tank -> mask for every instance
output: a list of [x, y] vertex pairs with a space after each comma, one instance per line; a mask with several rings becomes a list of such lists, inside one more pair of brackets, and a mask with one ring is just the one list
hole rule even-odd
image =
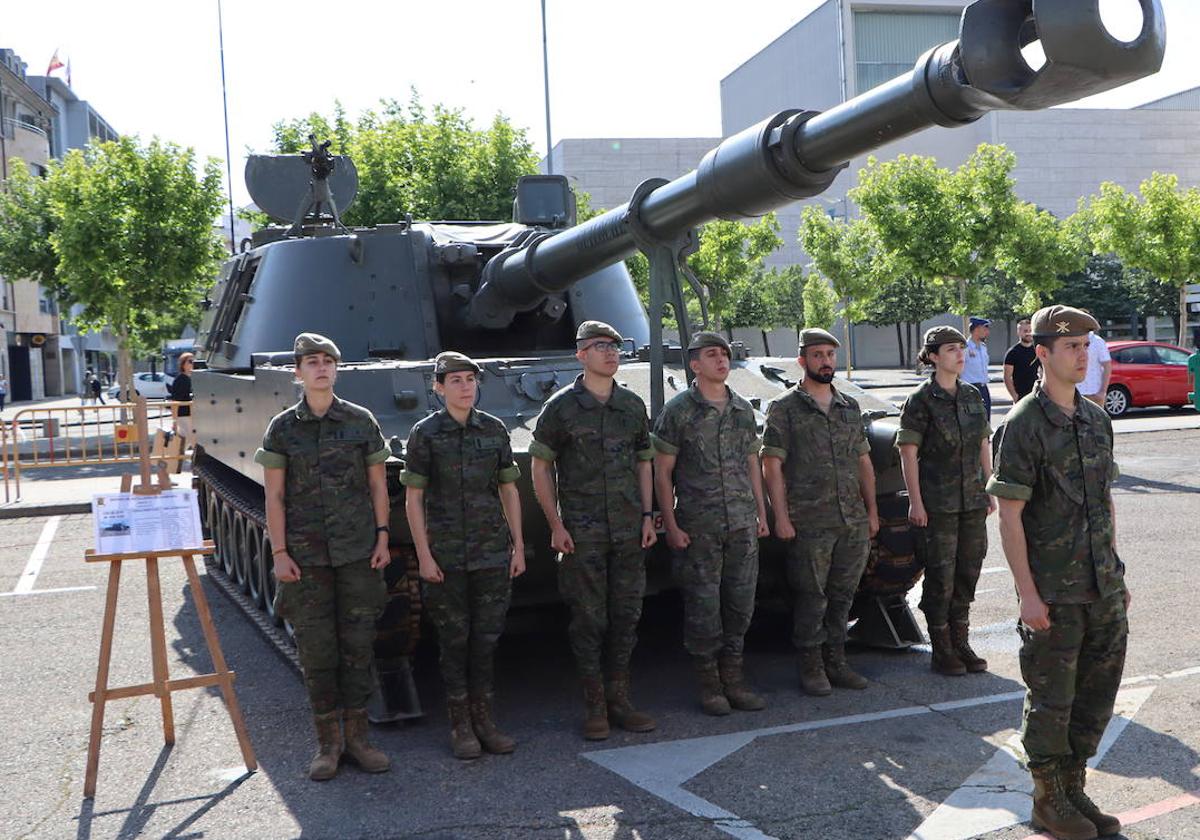
[[[681, 298], [696, 227], [717, 218], [746, 220], [825, 190], [852, 158], [925, 128], [965, 126], [993, 109], [1041, 109], [1103, 91], [1158, 71], [1165, 47], [1164, 19], [1158, 0], [1139, 0], [1144, 19], [1140, 35], [1132, 42], [1117, 42], [1104, 30], [1096, 0], [979, 0], [963, 9], [959, 39], [924, 53], [910, 72], [825, 112], [786, 109], [723, 141], [683, 177], [643, 182], [625, 204], [576, 226], [573, 194], [563, 176], [524, 177], [516, 186], [512, 222], [412, 221], [349, 229], [339, 215], [354, 200], [357, 179], [352, 160], [329, 154], [328, 141], [299, 156], [250, 157], [246, 183], [259, 206], [280, 224], [258, 232], [223, 267], [203, 306], [194, 378], [195, 476], [206, 526], [216, 542], [215, 566], [227, 579], [226, 587], [274, 639], [287, 645], [271, 606], [274, 590], [260, 470], [252, 459], [270, 417], [297, 401], [291, 346], [297, 332], [314, 331], [330, 336], [343, 351], [337, 393], [375, 413], [393, 452], [386, 467], [392, 496], [390, 602], [380, 622], [376, 650], [381, 690], [372, 703], [372, 719], [393, 720], [422, 713], [408, 664], [421, 628], [418, 577], [398, 479], [410, 427], [441, 405], [432, 389], [434, 355], [449, 348], [472, 355], [484, 367], [479, 406], [507, 424], [520, 467], [528, 572], [514, 585], [514, 610], [558, 601], [548, 530], [532, 494], [528, 451], [533, 425], [545, 399], [581, 372], [573, 351], [576, 326], [588, 318], [607, 321], [628, 338], [618, 380], [642, 395], [654, 415], [670, 395], [688, 386], [685, 347], [663, 345], [661, 320], [648, 318], [622, 260], [641, 249], [651, 261], [651, 313]], [[906, 525], [907, 502], [894, 445], [898, 411], [841, 379], [837, 386], [860, 400], [878, 479], [882, 525], [855, 609], [859, 640], [898, 647], [921, 639], [902, 596], [920, 577]], [[762, 413], [768, 401], [800, 378], [796, 360], [749, 358], [738, 352], [729, 383]], [[764, 540], [760, 593], [785, 592], [774, 539]], [[648, 592], [671, 585], [666, 547], [648, 560]], [[1040, 39], [1047, 61], [1035, 71], [1022, 56], [1021, 47]]]

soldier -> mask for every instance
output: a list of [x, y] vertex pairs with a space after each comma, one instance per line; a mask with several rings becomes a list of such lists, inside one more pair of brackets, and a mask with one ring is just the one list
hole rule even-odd
[[424, 606], [438, 632], [441, 671], [446, 688], [453, 754], [460, 759], [477, 759], [483, 749], [494, 754], [512, 753], [517, 742], [497, 728], [492, 716], [494, 652], [503, 629], [511, 595], [511, 579], [525, 572], [519, 496], [515, 483], [521, 473], [514, 461], [507, 430], [500, 420], [474, 408], [481, 369], [471, 358], [455, 352], [444, 352], [435, 357], [435, 391], [444, 398], [446, 407], [417, 423], [410, 431], [401, 481], [406, 487], [406, 514], [418, 558]]
[[731, 351], [728, 341], [716, 332], [696, 332], [688, 349], [689, 364], [696, 377], [690, 388], [667, 403], [657, 421], [653, 437], [655, 449], [655, 483], [669, 547], [674, 551], [675, 580], [682, 586], [685, 610], [684, 645], [694, 660], [700, 684], [700, 705], [708, 715], [726, 715], [734, 708], [751, 711], [765, 709], [765, 701], [744, 682], [742, 645], [754, 611], [758, 568], [758, 538], [768, 534], [758, 450], [760, 445], [753, 410], [748, 402], [725, 384], [730, 372]]
[[909, 522], [914, 526], [917, 552], [926, 570], [920, 607], [926, 616], [932, 647], [931, 669], [946, 676], [987, 671], [987, 662], [969, 647], [969, 612], [987, 549], [986, 519], [996, 504], [985, 491], [984, 482], [991, 471], [990, 428], [982, 396], [975, 387], [959, 379], [965, 362], [965, 338], [958, 330], [945, 325], [927, 330], [919, 361], [935, 368], [929, 379], [913, 391], [903, 406], [897, 440], [905, 483], [909, 494]]
[[319, 748], [309, 767], [310, 779], [321, 781], [335, 776], [343, 752], [370, 773], [389, 769], [388, 757], [368, 742], [366, 705], [373, 689], [372, 662], [375, 623], [388, 597], [382, 570], [389, 562], [389, 502], [384, 464], [390, 454], [374, 416], [366, 409], [335, 397], [333, 389], [341, 354], [332, 340], [314, 333], [300, 333], [294, 343], [296, 375], [305, 390], [300, 402], [273, 417], [254, 460], [264, 467], [267, 526], [272, 544], [274, 573], [279, 584], [275, 598], [276, 613], [291, 622], [313, 714]]
[[1091, 315], [1057, 304], [1040, 310], [1032, 317], [1032, 326], [1043, 381], [1015, 406], [995, 436], [995, 469], [986, 490], [999, 499], [1001, 543], [1014, 577], [1019, 598], [1020, 666], [1027, 687], [1022, 732], [1027, 764], [1034, 781], [1033, 825], [1063, 838], [1088, 838], [1119, 833], [1119, 819], [1101, 812], [1084, 792], [1087, 760], [1093, 755], [1110, 719], [1123, 670], [1128, 630], [1126, 615], [1130, 598], [1124, 583], [1124, 565], [1116, 553], [1116, 529], [1111, 487], [1117, 475], [1111, 422], [1103, 410], [1077, 393], [1075, 386], [1087, 374], [1089, 333], [1099, 327]]
[[598, 321], [584, 321], [577, 330], [577, 357], [585, 369], [572, 385], [558, 391], [546, 403], [537, 420], [530, 449], [535, 492], [551, 530], [551, 547], [560, 554], [558, 586], [571, 611], [569, 638], [583, 684], [586, 712], [583, 734], [587, 740], [603, 740], [609, 736], [609, 718], [626, 731], [645, 732], [655, 729], [655, 720], [634, 708], [630, 698], [629, 666], [645, 589], [645, 550], [656, 542], [652, 505], [652, 460], [654, 456], [644, 403], [636, 394], [613, 381], [619, 365], [622, 337], [613, 327]]
[[878, 532], [875, 479], [860, 409], [856, 401], [832, 386], [839, 340], [823, 329], [809, 328], [801, 332], [798, 362], [805, 372], [802, 381], [769, 404], [761, 454], [769, 498], [774, 512], [775, 535], [786, 543], [788, 577], [795, 594], [793, 641], [798, 651], [798, 669], [802, 691], [815, 697], [831, 694], [831, 686], [864, 690], [868, 681], [848, 666], [844, 649], [850, 608], [868, 558], [870, 540]]

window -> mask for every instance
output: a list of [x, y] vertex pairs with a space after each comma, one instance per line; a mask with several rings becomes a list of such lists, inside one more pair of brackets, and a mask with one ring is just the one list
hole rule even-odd
[[930, 48], [957, 39], [960, 13], [868, 12], [854, 12], [854, 43], [856, 62], [856, 93], [862, 93], [913, 69], [916, 59]]
[[1152, 347], [1146, 345], [1123, 348], [1112, 355], [1113, 361], [1123, 364], [1157, 364], [1158, 360]]
[[1158, 346], [1156, 350], [1161, 364], [1187, 367], [1189, 356], [1186, 352], [1173, 348]]

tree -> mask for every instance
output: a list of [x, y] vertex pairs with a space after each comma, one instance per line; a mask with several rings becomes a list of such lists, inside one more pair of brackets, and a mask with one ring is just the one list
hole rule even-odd
[[54, 288], [58, 262], [51, 240], [57, 228], [49, 206], [49, 190], [45, 188], [45, 181], [31, 175], [27, 167], [14, 159], [5, 191], [0, 191], [0, 276], [33, 280], [49, 290]]
[[899, 367], [911, 368], [916, 362], [916, 346], [921, 341], [920, 328], [921, 322], [949, 310], [952, 294], [950, 290], [927, 279], [906, 274], [897, 274], [880, 282], [873, 296], [862, 309], [861, 321], [876, 326], [895, 325], [898, 349]]
[[1086, 204], [1087, 229], [1096, 252], [1116, 254], [1128, 268], [1140, 269], [1172, 289], [1177, 299], [1178, 323], [1178, 344], [1187, 347], [1187, 286], [1200, 278], [1200, 191], [1196, 187], [1180, 190], [1177, 176], [1155, 172], [1140, 185], [1138, 197], [1112, 182], [1102, 183], [1099, 196], [1093, 196]]
[[[727, 321], [731, 317], [737, 320], [733, 312], [736, 299], [740, 295], [748, 302], [756, 297], [756, 293], [746, 291], [745, 287], [760, 277], [765, 270], [764, 259], [783, 244], [779, 235], [780, 227], [775, 213], [769, 213], [754, 224], [748, 225], [735, 221], [718, 220], [709, 223], [700, 229], [698, 250], [689, 258], [689, 265], [706, 288], [708, 309], [713, 329], [726, 329], [729, 333], [735, 324]], [[685, 288], [685, 298], [691, 297], [690, 292]]]
[[[218, 160], [210, 159], [198, 170], [194, 151], [156, 140], [143, 147], [136, 138], [126, 137], [70, 153], [60, 162], [51, 163], [47, 179], [21, 182], [0, 201], [0, 215], [20, 221], [20, 228], [8, 228], [0, 243], [0, 264], [6, 272], [21, 265], [20, 250], [34, 251], [40, 256], [21, 273], [39, 280], [62, 304], [82, 307], [75, 321], [83, 330], [109, 327], [118, 339], [119, 378], [127, 394], [131, 389], [131, 351], [155, 349], [185, 315], [193, 315], [204, 288], [213, 280], [224, 250], [212, 227], [222, 205], [221, 170]], [[48, 239], [55, 258], [52, 267], [41, 239]]]
[[831, 329], [835, 318], [835, 311], [838, 300], [836, 294], [827, 280], [815, 271], [810, 273], [804, 285], [803, 298], [805, 317], [804, 325], [808, 328], [814, 328]]
[[771, 312], [773, 317], [768, 326], [777, 327], [788, 326], [794, 329], [798, 340], [800, 331], [805, 321], [804, 296], [805, 275], [803, 269], [797, 265], [789, 265], [781, 269], [773, 267], [767, 271], [763, 278], [771, 304]]
[[427, 110], [414, 90], [407, 103], [384, 99], [377, 110], [368, 110], [352, 121], [337, 102], [330, 118], [315, 112], [307, 116], [275, 123], [273, 146], [275, 153], [288, 154], [307, 150], [309, 133], [331, 140], [331, 152], [350, 155], [359, 174], [358, 196], [342, 217], [345, 224], [365, 226], [400, 221], [407, 212], [420, 219], [471, 220], [510, 218], [514, 188], [520, 176], [537, 173], [537, 157], [524, 129], [517, 129], [499, 112], [486, 129], [480, 129], [459, 110], [438, 104]]

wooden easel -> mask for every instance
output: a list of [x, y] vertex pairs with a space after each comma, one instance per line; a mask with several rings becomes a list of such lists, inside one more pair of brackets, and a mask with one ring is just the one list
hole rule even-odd
[[[168, 745], [174, 744], [175, 738], [171, 695], [174, 691], [216, 685], [220, 688], [233, 725], [247, 771], [257, 770], [257, 763], [233, 687], [235, 673], [228, 668], [194, 562], [195, 555], [211, 554], [215, 545], [208, 539], [201, 546], [149, 552], [99, 554], [90, 549], [85, 552], [85, 562], [106, 562], [110, 565], [95, 688], [89, 695], [93, 708], [84, 787], [84, 798], [94, 798], [106, 701], [151, 694], [159, 698], [162, 716], [164, 741]], [[153, 682], [110, 689], [108, 681], [122, 562], [144, 560], [146, 565], [153, 675]], [[169, 680], [158, 560], [167, 557], [180, 557], [185, 568], [206, 642], [216, 670], [209, 674], [181, 679]], [[137, 399], [136, 420], [139, 431], [140, 483], [131, 488], [133, 475], [122, 477], [121, 491], [142, 495], [156, 495], [172, 487], [164, 461], [157, 462], [157, 483], [152, 483], [145, 399]]]

